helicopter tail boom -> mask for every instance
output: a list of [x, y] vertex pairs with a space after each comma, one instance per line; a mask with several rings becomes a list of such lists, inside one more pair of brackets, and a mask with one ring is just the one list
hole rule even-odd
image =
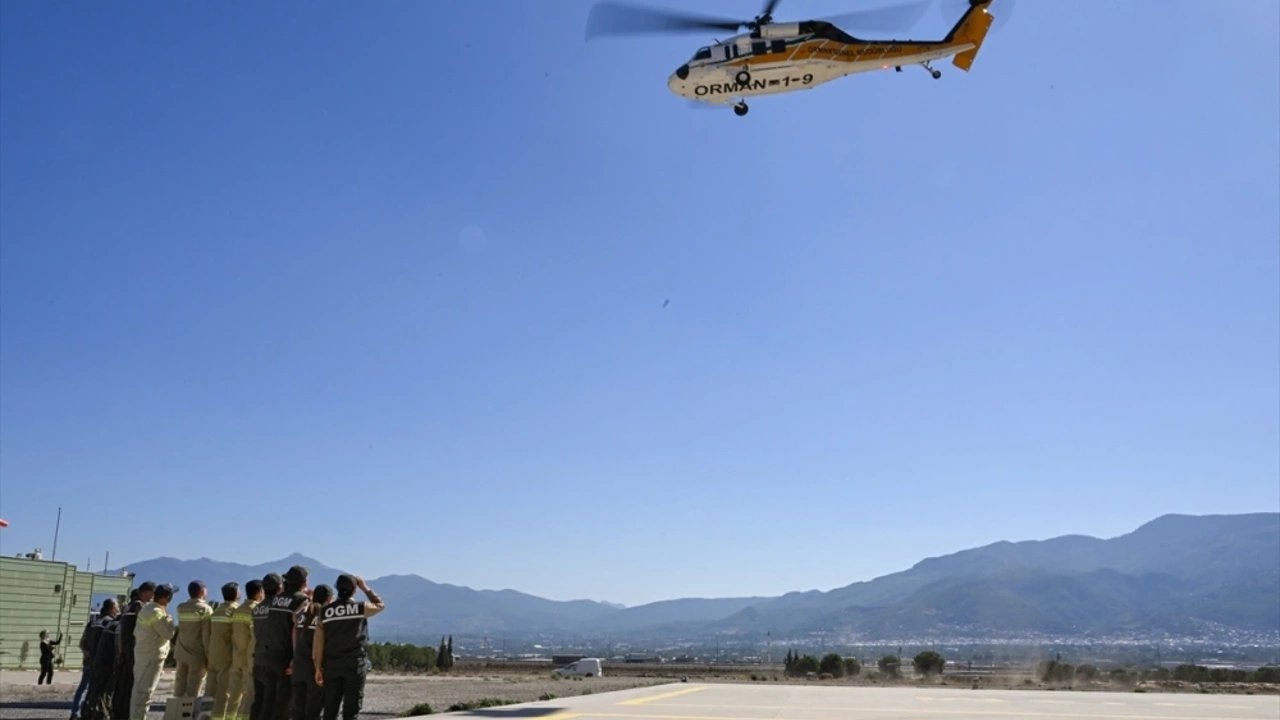
[[992, 0], [971, 0], [970, 7], [947, 36], [947, 42], [959, 45], [970, 45], [969, 49], [959, 53], [953, 59], [953, 65], [967, 72], [971, 68], [979, 50], [994, 21], [993, 17], [988, 10]]

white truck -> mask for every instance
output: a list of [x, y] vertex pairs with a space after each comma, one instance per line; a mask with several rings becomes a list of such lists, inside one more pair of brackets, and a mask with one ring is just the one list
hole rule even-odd
[[585, 658], [556, 669], [552, 672], [559, 676], [588, 677], [602, 677], [602, 664], [600, 659], [596, 658]]

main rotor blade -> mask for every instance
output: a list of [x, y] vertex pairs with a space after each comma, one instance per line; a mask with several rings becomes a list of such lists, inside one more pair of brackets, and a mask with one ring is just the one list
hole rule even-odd
[[879, 8], [851, 12], [822, 18], [828, 22], [843, 27], [886, 31], [905, 30], [913, 26], [923, 15], [931, 3], [930, 0], [919, 0], [912, 2]]
[[760, 14], [760, 17], [771, 19], [774, 11], [781, 0], [766, 0], [766, 3]]
[[593, 6], [589, 14], [586, 34], [588, 38], [603, 35], [618, 35], [706, 31], [710, 30], [735, 31], [743, 25], [743, 21], [693, 14], [670, 10], [644, 7], [612, 2], [601, 2]]

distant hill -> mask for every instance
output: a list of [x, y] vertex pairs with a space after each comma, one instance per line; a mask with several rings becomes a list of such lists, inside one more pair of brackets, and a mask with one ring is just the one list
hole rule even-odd
[[[569, 633], [606, 615], [622, 612], [618, 606], [594, 601], [554, 601], [510, 590], [477, 590], [460, 586], [436, 583], [416, 575], [393, 575], [379, 578], [366, 578], [374, 589], [387, 601], [388, 609], [378, 617], [378, 637], [421, 640], [445, 634], [511, 634], [526, 637], [546, 633]], [[312, 558], [296, 553], [285, 558], [252, 566], [203, 558], [188, 560], [163, 557], [131, 564], [126, 568], [136, 575], [135, 584], [147, 580], [170, 583], [177, 587], [179, 599], [186, 599], [186, 586], [193, 579], [203, 580], [210, 589], [210, 599], [217, 599], [220, 586], [235, 580], [243, 587], [248, 580], [261, 578], [269, 572], [283, 573], [295, 563], [309, 568], [309, 585], [333, 584], [341, 571]]]
[[826, 592], [795, 593], [753, 605], [716, 624], [717, 630], [737, 633], [766, 628], [779, 632], [837, 631], [873, 640], [916, 634], [989, 636], [1029, 633], [1089, 635], [1128, 632], [1152, 635], [1192, 633], [1210, 627], [1280, 634], [1280, 513], [1228, 516], [1163, 516], [1128, 534], [1108, 540], [1082, 536], [1065, 536], [1043, 541], [1003, 542], [921, 561], [908, 570]]
[[[1151, 637], [1204, 634], [1220, 637], [1238, 632], [1280, 636], [1280, 512], [1229, 516], [1164, 515], [1128, 534], [1106, 540], [1073, 534], [1042, 541], [1002, 542], [923, 560], [907, 570], [828, 591], [796, 592], [773, 598], [676, 599], [627, 608], [596, 601], [554, 601], [511, 590], [479, 590], [436, 582], [414, 575], [393, 575], [369, 581], [388, 600], [388, 610], [379, 617], [375, 634], [380, 639], [430, 640], [447, 633], [515, 638], [630, 638], [651, 641], [772, 634], [776, 638], [826, 632], [869, 642], [915, 636], [992, 638], [1031, 634], [1081, 637], [1122, 634]], [[228, 579], [242, 582], [298, 564], [311, 568], [313, 584], [332, 581], [340, 571], [298, 554], [255, 566], [209, 560], [154, 559], [128, 566], [139, 578], [170, 582], [183, 589], [190, 578], [203, 579], [213, 591]]]
[[443, 634], [502, 635], [529, 637], [542, 634], [562, 635], [575, 632], [583, 625], [620, 612], [618, 608], [605, 603], [585, 600], [555, 601], [511, 590], [476, 590], [466, 587], [433, 582], [416, 575], [391, 575], [370, 582], [387, 600], [388, 608], [379, 618], [386, 631], [402, 637], [429, 637]]
[[244, 586], [251, 579], [260, 579], [270, 572], [282, 574], [295, 564], [309, 568], [311, 585], [332, 584], [342, 571], [325, 565], [321, 561], [296, 553], [279, 560], [251, 566], [238, 563], [220, 561], [207, 558], [184, 560], [168, 557], [162, 557], [131, 564], [122, 568], [135, 573], [135, 585], [148, 580], [159, 583], [170, 583], [178, 590], [177, 595], [180, 601], [187, 598], [187, 584], [193, 580], [201, 580], [208, 586], [210, 599], [220, 600], [220, 587], [227, 582], [240, 583], [242, 595]]
[[769, 599], [762, 597], [708, 599], [692, 598], [660, 601], [624, 609], [601, 618], [602, 622], [595, 623], [590, 629], [606, 632], [622, 633], [680, 624], [703, 623], [717, 621], [754, 604]]

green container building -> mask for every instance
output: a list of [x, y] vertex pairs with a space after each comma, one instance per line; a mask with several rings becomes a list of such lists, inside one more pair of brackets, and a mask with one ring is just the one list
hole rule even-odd
[[22, 557], [0, 557], [0, 669], [36, 670], [39, 666], [39, 631], [46, 630], [55, 640], [60, 632], [63, 639], [56, 649], [55, 666], [61, 669], [80, 669], [82, 662], [78, 642], [84, 626], [104, 598], [113, 597], [122, 602], [127, 599], [133, 584], [132, 576], [112, 576], [82, 571], [67, 563]]

